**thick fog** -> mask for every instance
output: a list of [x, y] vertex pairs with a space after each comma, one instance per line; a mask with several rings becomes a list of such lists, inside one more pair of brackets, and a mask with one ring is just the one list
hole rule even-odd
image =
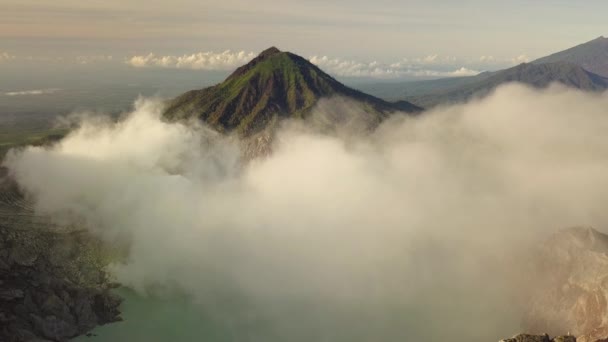
[[[134, 110], [117, 123], [100, 117], [80, 119], [79, 128], [53, 147], [31, 147], [11, 152], [4, 162], [25, 192], [35, 201], [37, 210], [60, 220], [74, 220], [112, 243], [129, 246], [126, 261], [110, 266], [118, 281], [143, 293], [170, 296], [176, 293], [189, 295], [214, 324], [227, 330], [238, 341], [432, 341], [450, 337], [453, 341], [492, 340], [519, 332], [527, 285], [525, 256], [546, 235], [564, 226], [591, 225], [601, 229], [608, 224], [608, 94], [587, 94], [559, 87], [536, 91], [516, 84], [502, 87], [487, 98], [462, 105], [439, 108], [415, 117], [397, 114], [369, 135], [321, 134], [301, 123], [286, 124], [277, 132], [272, 154], [247, 162], [241, 161], [241, 145], [235, 137], [223, 137], [196, 123], [178, 124], [161, 121], [162, 104], [154, 100], [138, 100]], [[332, 101], [322, 103], [323, 114], [331, 112]]]

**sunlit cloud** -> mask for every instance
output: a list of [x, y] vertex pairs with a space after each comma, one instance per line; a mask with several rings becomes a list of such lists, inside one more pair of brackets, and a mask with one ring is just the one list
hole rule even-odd
[[61, 89], [58, 88], [50, 88], [46, 89], [40, 89], [28, 90], [24, 90], [5, 92], [4, 95], [7, 96], [17, 96], [38, 95], [42, 95], [51, 94], [55, 93]]
[[[338, 58], [331, 58], [327, 56], [314, 56], [310, 58], [310, 62], [318, 66], [330, 74], [341, 77], [393, 78], [420, 77], [439, 77], [472, 76], [480, 72], [463, 66], [450, 69], [446, 69], [446, 59], [435, 55], [410, 60], [405, 58], [400, 61], [388, 64], [375, 61], [371, 62], [363, 62], [351, 60], [345, 60]], [[437, 63], [435, 68], [431, 68], [426, 65]], [[454, 57], [449, 57], [449, 61], [455, 62]]]
[[13, 60], [16, 58], [15, 56], [10, 54], [6, 52], [0, 52], [0, 63], [3, 62]]
[[219, 53], [213, 52], [200, 52], [188, 55], [177, 56], [173, 55], [162, 56], [158, 56], [152, 53], [145, 55], [139, 55], [133, 56], [127, 60], [127, 64], [137, 68], [152, 67], [183, 69], [212, 70], [229, 70], [248, 62], [257, 55], [252, 52], [247, 52], [243, 51], [237, 52], [228, 50]]
[[[477, 75], [479, 71], [462, 66], [446, 68], [447, 62], [457, 62], [456, 57], [447, 57], [436, 55], [431, 55], [410, 60], [405, 58], [397, 62], [387, 64], [378, 61], [366, 62], [323, 56], [313, 56], [309, 58], [310, 62], [318, 66], [325, 71], [335, 76], [342, 77], [359, 77], [383, 79], [413, 77], [437, 77], [468, 76]], [[220, 53], [204, 52], [180, 56], [170, 55], [162, 56], [151, 53], [147, 55], [138, 55], [130, 57], [126, 63], [136, 68], [162, 68], [208, 70], [230, 70], [248, 62], [257, 55], [252, 52], [233, 52], [229, 50]], [[434, 65], [434, 68], [425, 68], [424, 65]]]
[[527, 55], [523, 54], [520, 55], [512, 58], [511, 61], [514, 64], [528, 63], [531, 59]]

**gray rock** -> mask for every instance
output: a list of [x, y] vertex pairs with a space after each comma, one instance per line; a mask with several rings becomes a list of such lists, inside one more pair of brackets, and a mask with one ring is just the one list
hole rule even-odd
[[577, 336], [578, 342], [592, 342], [608, 338], [608, 236], [590, 227], [577, 227], [559, 231], [546, 240], [534, 253], [531, 260], [534, 270], [530, 278], [528, 290], [530, 290], [527, 312], [524, 318], [524, 329], [531, 331], [545, 331], [557, 335], [568, 331]]
[[30, 293], [26, 293], [25, 298], [24, 296], [23, 304], [28, 312], [38, 312], [39, 310], [35, 302], [33, 301], [32, 296]]
[[[109, 285], [104, 269], [105, 262], [103, 250], [109, 248], [93, 237], [72, 227], [58, 227], [49, 225], [52, 229], [36, 226], [34, 230], [28, 225], [34, 221], [44, 223], [43, 217], [29, 216], [30, 212], [25, 215], [11, 217], [10, 226], [0, 219], [0, 342], [52, 342], [65, 341], [75, 336], [85, 334], [97, 325], [118, 320], [120, 300], [107, 292]], [[11, 209], [22, 210], [20, 207], [14, 208], [0, 200], [0, 208], [6, 213], [11, 213]], [[6, 193], [0, 178], [0, 198]], [[20, 200], [18, 193], [12, 193], [7, 196]]]
[[556, 337], [551, 341], [556, 342], [576, 342], [576, 337], [567, 335], [563, 335], [565, 336], [558, 336]]
[[0, 299], [8, 301], [10, 301], [23, 298], [24, 294], [23, 290], [19, 289], [3, 289], [5, 290], [0, 290]]
[[11, 251], [10, 259], [15, 263], [21, 266], [33, 266], [37, 260], [38, 256], [35, 250], [31, 248], [24, 246], [15, 246]]
[[10, 265], [7, 261], [6, 259], [0, 258], [0, 271], [7, 271], [11, 269]]
[[84, 291], [78, 291], [77, 295], [73, 298], [72, 303], [72, 310], [76, 317], [78, 324], [79, 328], [84, 331], [89, 330], [99, 324], [99, 320], [97, 316], [93, 310], [93, 298], [88, 294]]
[[552, 342], [547, 334], [542, 335], [520, 334], [511, 338], [502, 340], [499, 342]]
[[119, 313], [119, 307], [122, 301], [121, 298], [113, 294], [108, 291], [95, 296], [94, 309], [100, 319], [100, 323], [108, 323], [118, 321], [120, 320]]
[[55, 316], [71, 324], [74, 324], [74, 320], [67, 305], [63, 301], [63, 300], [54, 294], [50, 294], [41, 304], [40, 308], [43, 314]]
[[71, 337], [75, 336], [78, 332], [76, 327], [73, 325], [60, 319], [55, 316], [47, 316], [43, 318], [33, 314], [31, 314], [32, 320], [36, 329], [42, 333], [43, 337], [48, 339], [60, 341], [64, 341]]

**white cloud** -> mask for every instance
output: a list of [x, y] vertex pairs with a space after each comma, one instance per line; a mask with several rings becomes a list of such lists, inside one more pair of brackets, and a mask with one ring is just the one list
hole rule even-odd
[[522, 54], [520, 55], [511, 59], [512, 64], [517, 64], [526, 63], [530, 62], [531, 59], [526, 55], [524, 54]]
[[[95, 233], [122, 241], [130, 247], [126, 262], [113, 268], [122, 283], [142, 290], [150, 287], [185, 290], [201, 305], [206, 321], [231, 330], [234, 340], [246, 340], [253, 336], [273, 336], [265, 341], [352, 341], [353, 332], [367, 340], [398, 341], [402, 340], [433, 341], [449, 337], [457, 341], [496, 340], [520, 329], [520, 301], [513, 300], [513, 294], [531, 289], [518, 270], [528, 265], [517, 259], [538, 248], [535, 239], [560, 227], [583, 224], [608, 228], [605, 204], [608, 199], [608, 185], [607, 95], [588, 94], [560, 87], [537, 91], [518, 85], [503, 86], [487, 98], [464, 105], [440, 108], [416, 117], [397, 116], [369, 136], [347, 139], [287, 127], [279, 132], [273, 155], [248, 163], [238, 163], [238, 145], [196, 125], [161, 121], [162, 105], [139, 102], [134, 113], [117, 123], [90, 119], [52, 148], [32, 147], [9, 153], [5, 166], [35, 202], [36, 211], [60, 218], [82, 218]], [[568, 320], [554, 329], [569, 330]]]
[[27, 90], [13, 91], [5, 92], [4, 95], [7, 96], [19, 96], [34, 95], [38, 95], [51, 94], [56, 92], [60, 90], [59, 88], [50, 88], [46, 89], [41, 89]]
[[458, 58], [454, 56], [444, 56], [437, 54], [432, 54], [424, 57], [419, 58], [415, 58], [414, 61], [420, 64], [449, 64], [457, 62]]
[[483, 63], [492, 63], [496, 61], [496, 58], [493, 56], [484, 56], [486, 55], [479, 57], [479, 61]]
[[433, 63], [437, 60], [438, 56], [437, 54], [433, 55], [430, 55], [423, 58], [422, 61], [426, 62], [427, 63]]
[[[380, 78], [391, 79], [389, 78], [424, 77], [439, 77], [472, 76], [478, 74], [479, 71], [464, 67], [449, 70], [443, 65], [439, 65], [438, 63], [451, 62], [455, 61], [454, 57], [439, 58], [437, 54], [415, 59], [411, 62], [406, 57], [400, 61], [388, 64], [382, 63], [376, 61], [370, 62], [363, 62], [351, 60], [345, 60], [338, 58], [331, 58], [327, 56], [314, 56], [309, 59], [311, 63], [315, 64], [325, 71], [333, 75], [343, 77], [357, 77]], [[437, 68], [431, 69], [424, 65], [437, 63]]]
[[15, 56], [10, 54], [6, 52], [0, 52], [0, 62], [3, 62], [13, 60], [16, 58]]
[[449, 73], [449, 75], [454, 76], [473, 76], [479, 74], [479, 71], [469, 69], [465, 67], [462, 67], [458, 69]]
[[156, 67], [165, 68], [188, 69], [215, 70], [229, 70], [248, 62], [257, 55], [252, 52], [247, 52], [243, 51], [237, 52], [227, 50], [221, 53], [211, 52], [200, 52], [189, 55], [175, 56], [176, 55], [158, 56], [152, 53], [145, 55], [140, 55], [132, 56], [126, 63], [134, 67]]

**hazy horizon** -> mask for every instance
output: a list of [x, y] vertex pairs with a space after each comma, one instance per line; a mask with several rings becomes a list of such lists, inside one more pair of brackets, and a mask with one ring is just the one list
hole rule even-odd
[[279, 2], [275, 0], [257, 1], [254, 7], [240, 1], [208, 1], [204, 3], [188, 0], [166, 3], [99, 1], [78, 2], [70, 0], [61, 0], [42, 5], [36, 1], [3, 0], [3, 10], [0, 14], [0, 71], [11, 68], [44, 70], [79, 66], [89, 70], [116, 70], [129, 66], [143, 74], [152, 68], [193, 69], [206, 76], [206, 72], [217, 71], [226, 74], [270, 46], [300, 54], [333, 75], [343, 79], [378, 80], [410, 80], [473, 75], [482, 71], [502, 69], [586, 42], [607, 33], [603, 14], [608, 10], [608, 3], [593, 0], [595, 11], [588, 11], [589, 3], [516, 1], [506, 4], [496, 1], [473, 0], [455, 3], [448, 1], [405, 1], [383, 0], [379, 2], [351, 4], [345, 1]]

